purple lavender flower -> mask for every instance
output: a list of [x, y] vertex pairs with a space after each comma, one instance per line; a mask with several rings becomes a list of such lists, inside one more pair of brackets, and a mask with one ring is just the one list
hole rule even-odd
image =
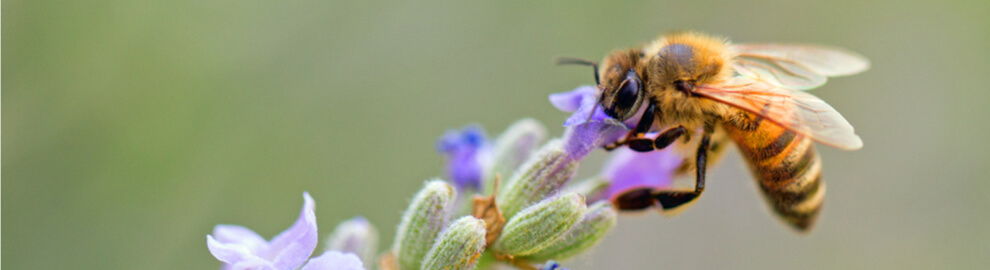
[[361, 259], [351, 253], [343, 253], [336, 251], [330, 250], [317, 257], [312, 258], [299, 270], [364, 270]]
[[564, 134], [565, 150], [573, 159], [578, 160], [582, 159], [593, 150], [616, 141], [626, 134], [638, 121], [646, 106], [643, 106], [639, 113], [624, 122], [618, 121], [606, 115], [601, 107], [596, 105], [598, 90], [595, 86], [583, 86], [568, 92], [552, 94], [549, 97], [550, 102], [561, 111], [572, 112], [571, 116], [566, 120], [564, 125], [567, 129]]
[[603, 197], [613, 200], [615, 196], [634, 189], [644, 188], [655, 189], [668, 189], [673, 187], [674, 182], [673, 177], [676, 171], [681, 165], [683, 159], [671, 146], [662, 150], [640, 153], [627, 148], [616, 149], [604, 166], [601, 176], [611, 183]]
[[459, 190], [466, 188], [476, 190], [480, 189], [484, 172], [484, 164], [490, 160], [491, 156], [491, 146], [486, 136], [484, 130], [479, 126], [471, 125], [459, 130], [448, 130], [438, 141], [436, 147], [438, 152], [443, 153], [446, 157], [446, 169], [447, 177], [456, 185]]
[[[268, 241], [246, 227], [235, 225], [217, 225], [211, 235], [207, 235], [207, 245], [211, 254], [223, 263], [222, 269], [295, 269], [306, 263], [318, 243], [318, 235], [315, 214], [315, 203], [308, 193], [304, 193], [304, 205], [299, 217], [290, 228]], [[310, 261], [313, 266], [306, 265], [303, 269], [362, 269], [360, 259], [353, 255], [338, 255], [326, 253]]]
[[[598, 90], [595, 86], [583, 86], [569, 92], [559, 93], [550, 95], [549, 99], [554, 106], [563, 111], [573, 113], [565, 122], [565, 149], [574, 156], [582, 157], [594, 149], [616, 141], [623, 136], [637, 124], [646, 106], [641, 106], [640, 112], [622, 123], [606, 115], [601, 107], [596, 105]], [[682, 158], [672, 148], [646, 153], [639, 153], [623, 147], [617, 149], [605, 166], [601, 176], [611, 182], [604, 197], [611, 198], [625, 191], [639, 187], [657, 188], [672, 187], [674, 171], [682, 164]], [[658, 133], [652, 133], [647, 136], [654, 136]]]

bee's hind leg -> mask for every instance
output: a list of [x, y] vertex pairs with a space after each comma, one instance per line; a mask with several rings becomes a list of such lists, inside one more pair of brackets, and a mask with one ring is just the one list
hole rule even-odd
[[[708, 152], [710, 147], [711, 135], [714, 131], [713, 125], [706, 124], [704, 133], [696, 155], [696, 177], [695, 190], [690, 191], [661, 190], [656, 192], [654, 196], [660, 204], [664, 212], [673, 211], [694, 201], [699, 197], [705, 188], [706, 165]], [[676, 137], [670, 140], [676, 140]]]
[[649, 152], [659, 148], [654, 148], [654, 141], [651, 139], [645, 136], [652, 126], [655, 118], [655, 106], [650, 102], [644, 112], [640, 120], [634, 128], [625, 137], [614, 143], [604, 146], [605, 150], [610, 151], [615, 149], [624, 145], [628, 145], [630, 149], [639, 152]]

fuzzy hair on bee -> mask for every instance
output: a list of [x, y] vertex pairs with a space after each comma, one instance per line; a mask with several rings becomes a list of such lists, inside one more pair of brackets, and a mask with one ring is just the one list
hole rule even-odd
[[769, 205], [784, 221], [800, 231], [809, 231], [820, 212], [824, 196], [824, 184], [821, 179], [821, 159], [813, 147], [815, 142], [846, 150], [855, 150], [862, 147], [862, 142], [846, 119], [827, 103], [803, 91], [824, 85], [827, 77], [851, 75], [867, 70], [870, 64], [864, 57], [841, 48], [802, 44], [732, 44], [728, 39], [695, 32], [677, 32], [663, 35], [654, 41], [639, 47], [617, 50], [605, 56], [601, 66], [589, 61], [583, 61], [595, 67], [599, 93], [598, 104], [608, 116], [620, 121], [632, 118], [642, 111], [638, 124], [623, 138], [611, 145], [605, 146], [607, 150], [625, 146], [642, 153], [676, 146], [689, 161], [679, 173], [695, 173], [695, 188], [691, 190], [673, 190], [658, 188], [646, 193], [640, 190], [613, 198], [614, 205], [621, 210], [638, 210], [655, 207], [666, 213], [679, 212], [701, 195], [705, 187], [706, 169], [721, 156], [729, 144], [734, 143], [740, 151]]

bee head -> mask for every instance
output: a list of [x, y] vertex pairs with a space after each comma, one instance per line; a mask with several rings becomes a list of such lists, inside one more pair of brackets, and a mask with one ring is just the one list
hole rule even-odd
[[575, 58], [558, 58], [558, 64], [568, 64], [589, 65], [594, 68], [595, 81], [598, 85], [599, 91], [597, 106], [601, 106], [606, 115], [619, 121], [623, 121], [633, 116], [639, 108], [646, 95], [644, 88], [643, 79], [634, 67], [642, 56], [642, 50], [627, 49], [614, 52], [608, 55], [601, 66], [592, 61]]
[[640, 56], [641, 52], [637, 50], [625, 50], [612, 53], [603, 61], [603, 65], [601, 69], [601, 80], [599, 83], [600, 95], [597, 102], [608, 116], [620, 121], [623, 121], [635, 115], [646, 95], [644, 87], [643, 79], [634, 67]]
[[644, 97], [644, 88], [642, 80], [635, 71], [630, 69], [625, 72], [622, 76], [617, 76], [616, 80], [612, 80], [611, 83], [600, 85], [601, 93], [598, 104], [602, 107], [605, 114], [619, 121], [623, 121], [633, 116], [638, 109]]

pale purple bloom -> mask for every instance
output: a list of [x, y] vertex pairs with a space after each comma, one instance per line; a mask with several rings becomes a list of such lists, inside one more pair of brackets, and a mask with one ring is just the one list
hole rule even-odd
[[670, 189], [674, 183], [673, 176], [683, 161], [682, 157], [671, 147], [660, 150], [642, 153], [624, 147], [615, 150], [605, 165], [601, 176], [611, 182], [604, 197], [611, 200], [616, 196], [630, 190], [642, 188], [655, 189]]
[[583, 86], [568, 92], [551, 94], [548, 99], [559, 110], [573, 113], [566, 121], [564, 125], [567, 129], [564, 134], [565, 148], [572, 159], [582, 159], [593, 150], [614, 142], [621, 138], [638, 122], [641, 114], [645, 110], [645, 106], [641, 106], [640, 112], [624, 122], [620, 122], [606, 115], [601, 107], [596, 105], [598, 90], [595, 86]]
[[[315, 203], [308, 193], [304, 193], [304, 206], [296, 222], [288, 229], [268, 241], [249, 229], [239, 225], [217, 225], [211, 235], [207, 235], [208, 248], [212, 255], [225, 264], [221, 269], [294, 269], [303, 265], [309, 258], [317, 244], [318, 236], [315, 214]], [[305, 269], [360, 269], [360, 260], [354, 256], [358, 264], [358, 268], [351, 267], [354, 263], [346, 256], [331, 256], [318, 260], [319, 265], [338, 265], [337, 268], [318, 268], [308, 267]]]
[[334, 250], [330, 250], [317, 257], [311, 258], [300, 270], [364, 270], [363, 264], [360, 258], [351, 253], [342, 253]]
[[436, 147], [438, 152], [443, 153], [446, 158], [446, 169], [447, 177], [460, 189], [465, 188], [477, 190], [481, 187], [482, 178], [484, 171], [484, 164], [490, 160], [492, 155], [490, 143], [487, 138], [484, 130], [479, 126], [471, 125], [459, 130], [448, 130], [438, 141]]
[[[640, 106], [640, 112], [622, 123], [606, 115], [600, 106], [596, 106], [598, 90], [595, 86], [583, 86], [569, 92], [551, 94], [549, 98], [552, 104], [560, 110], [573, 113], [565, 122], [565, 147], [569, 153], [577, 158], [581, 158], [591, 151], [618, 140], [637, 124], [646, 106]], [[657, 188], [671, 187], [673, 181], [673, 175], [675, 171], [682, 163], [682, 157], [677, 154], [671, 146], [663, 150], [644, 153], [636, 152], [625, 147], [617, 148], [605, 166], [601, 176], [607, 179], [610, 184], [605, 198], [610, 198], [624, 191], [638, 187]], [[656, 132], [646, 136], [657, 136]]]

